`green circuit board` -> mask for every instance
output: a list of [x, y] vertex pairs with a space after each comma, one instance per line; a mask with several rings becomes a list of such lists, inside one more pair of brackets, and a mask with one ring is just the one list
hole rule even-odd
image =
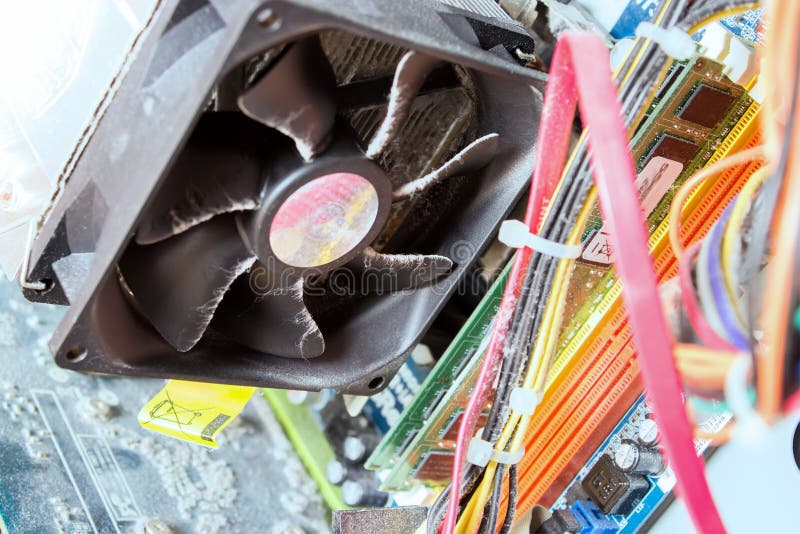
[[366, 468], [376, 470], [389, 469], [398, 463], [398, 459], [427, 423], [438, 407], [446, 404], [448, 391], [454, 383], [463, 383], [458, 377], [467, 373], [469, 364], [481, 361], [476, 356], [489, 331], [500, 302], [509, 270], [508, 265], [492, 286], [428, 376], [413, 402], [403, 414], [400, 421], [391, 428], [366, 462]]

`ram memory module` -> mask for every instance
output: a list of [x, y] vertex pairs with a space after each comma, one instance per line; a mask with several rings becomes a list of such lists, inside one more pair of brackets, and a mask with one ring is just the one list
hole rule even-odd
[[402, 453], [428, 421], [436, 408], [441, 405], [444, 398], [453, 384], [461, 383], [462, 376], [471, 362], [480, 361], [479, 348], [484, 343], [500, 303], [510, 267], [506, 266], [473, 313], [429, 374], [412, 403], [403, 413], [400, 420], [386, 434], [365, 464], [368, 469], [376, 470], [387, 469], [395, 465]]
[[[672, 70], [682, 68], [676, 80], [666, 79], [670, 86], [667, 97], [663, 98], [632, 140], [633, 154], [639, 175], [637, 182], [652, 234], [667, 215], [674, 192], [683, 180], [708, 163], [718, 147], [731, 132], [753, 102], [741, 87], [731, 82], [722, 74], [723, 66], [702, 57], [691, 62], [676, 65]], [[583, 234], [583, 252], [575, 264], [564, 314], [566, 327], [560, 346], [565, 347], [577, 329], [587, 321], [615, 278], [611, 266], [613, 252], [608, 242], [608, 235], [598, 207], [594, 206]]]

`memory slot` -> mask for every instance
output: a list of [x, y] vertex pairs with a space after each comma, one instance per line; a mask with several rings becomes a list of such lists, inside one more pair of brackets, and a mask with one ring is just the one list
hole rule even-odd
[[[682, 212], [682, 236], [685, 243], [697, 235], [704, 235], [701, 227], [709, 228], [713, 223], [711, 210], [722, 203], [728, 203], [745, 184], [737, 179], [742, 173], [748, 177], [759, 167], [758, 162], [736, 167], [725, 172], [717, 179], [704, 182], [690, 195]], [[735, 138], [728, 137], [729, 142], [723, 142], [710, 159], [709, 164], [716, 162], [731, 153], [760, 144], [761, 140], [760, 134], [756, 131], [757, 126], [758, 108], [754, 104], [745, 114], [737, 126], [742, 125], [739, 129], [732, 132]], [[581, 326], [562, 350], [562, 354], [575, 354], [580, 352], [597, 325], [607, 313], [612, 302], [621, 295], [621, 287], [612, 279], [606, 282], [608, 292], [597, 305], [588, 319]], [[668, 238], [669, 221], [665, 218], [650, 236], [650, 246], [657, 272], [664, 268], [665, 264], [674, 260]], [[559, 362], [563, 364], [566, 360], [559, 356], [550, 375], [555, 378], [559, 369]]]
[[[571, 457], [570, 451], [581, 449], [586, 441], [602, 432], [603, 425], [612, 427], [617, 421], [603, 421], [602, 414], [609, 410], [603, 406], [601, 411], [593, 397], [584, 395], [585, 391], [592, 390], [596, 374], [604, 372], [610, 360], [625, 360], [617, 365], [632, 363], [633, 352], [615, 353], [614, 349], [621, 343], [627, 343], [630, 339], [626, 316], [618, 295], [607, 309], [610, 314], [600, 327], [593, 346], [601, 345], [600, 354], [591, 346], [580, 358], [566, 358], [576, 360], [582, 364], [566, 375], [540, 409], [539, 416], [535, 416], [526, 440], [526, 456], [520, 467], [520, 494], [528, 485], [537, 487], [529, 491], [529, 503], [520, 501], [519, 511], [523, 513], [546, 493], [554, 497], [564, 488], [554, 482], [559, 478], [566, 484], [572, 476], [558, 472], [561, 467], [571, 463], [575, 472], [580, 469], [585, 459]], [[742, 171], [728, 173], [719, 180], [718, 186], [724, 193], [715, 206], [704, 205], [719, 213], [735, 195], [758, 166], [749, 165]], [[641, 391], [641, 386], [635, 382], [617, 384], [613, 391], [603, 399], [603, 405], [616, 403], [625, 396], [631, 403]], [[658, 256], [659, 273], [661, 280], [675, 274], [676, 266], [669, 247]], [[693, 218], [695, 229], [693, 236], [705, 235], [713, 223], [714, 217], [703, 217], [699, 209]], [[548, 453], [559, 460], [548, 463], [534, 456]], [[580, 434], [564, 432], [564, 424], [580, 427]], [[548, 464], [550, 468], [546, 473], [539, 469]], [[732, 187], [724, 187], [726, 181], [730, 185], [731, 180], [736, 184]], [[588, 449], [585, 453], [587, 459], [592, 453]], [[617, 342], [612, 342], [609, 338], [615, 338]], [[633, 385], [633, 391], [627, 391]]]
[[[594, 434], [599, 423], [608, 421], [608, 416], [620, 403], [621, 398], [636, 385], [641, 390], [638, 380], [639, 372], [637, 367], [633, 364], [634, 350], [630, 343], [621, 352], [607, 359], [611, 361], [608, 370], [585, 398], [585, 402], [579, 405], [577, 409], [561, 422], [556, 439], [552, 440], [542, 453], [532, 461], [524, 463], [520, 469], [525, 471], [520, 475], [518, 495], [519, 502], [517, 516], [522, 515], [535, 504], [552, 505], [541, 500], [546, 492], [551, 493], [554, 499], [560, 492], [555, 486], [556, 480], [572, 462], [575, 455], [583, 447], [590, 435]], [[550, 453], [557, 447], [559, 451], [554, 454]], [[531, 483], [531, 476], [535, 477], [535, 483]], [[591, 432], [587, 432], [587, 428], [592, 428]]]

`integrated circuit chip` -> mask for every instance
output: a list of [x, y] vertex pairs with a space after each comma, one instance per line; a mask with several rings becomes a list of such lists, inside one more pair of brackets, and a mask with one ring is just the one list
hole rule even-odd
[[653, 146], [645, 158], [643, 166], [652, 158], [661, 156], [670, 160], [678, 162], [685, 166], [693, 159], [699, 149], [698, 145], [693, 142], [674, 136], [667, 134], [663, 134]]
[[656, 96], [657, 101], [665, 97], [676, 81], [682, 77], [687, 66], [680, 64], [676, 64], [669, 72], [665, 80], [660, 87]]
[[629, 483], [625, 475], [614, 464], [612, 459], [608, 455], [603, 455], [582, 481], [582, 486], [588, 494], [590, 498], [600, 509], [604, 513], [610, 513], [629, 488]]
[[617, 514], [626, 515], [631, 513], [649, 488], [649, 484], [644, 477], [623, 473], [606, 453], [598, 461], [583, 480], [581, 484], [591, 500], [595, 503], [603, 514]]
[[[463, 419], [463, 412], [456, 417], [443, 433], [442, 438], [444, 440], [448, 440], [455, 441], [457, 438], [459, 428]], [[483, 427], [486, 423], [488, 419], [488, 412], [484, 410], [481, 414], [476, 424], [477, 429]]]
[[677, 115], [681, 119], [711, 129], [721, 122], [736, 99], [735, 96], [714, 87], [704, 84], [700, 84], [695, 91], [694, 91], [680, 110]]
[[452, 472], [453, 456], [453, 452], [440, 452], [437, 451], [428, 453], [414, 474], [414, 478], [419, 480], [443, 482], [448, 480]]

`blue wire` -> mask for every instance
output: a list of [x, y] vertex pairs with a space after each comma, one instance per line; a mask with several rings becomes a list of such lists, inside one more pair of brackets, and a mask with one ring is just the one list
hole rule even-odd
[[709, 278], [715, 306], [728, 339], [736, 348], [743, 350], [750, 350], [750, 344], [739, 323], [734, 308], [735, 304], [731, 300], [726, 288], [721, 263], [721, 246], [723, 233], [731, 213], [733, 202], [725, 210], [721, 217], [713, 227], [707, 245], [709, 247], [706, 266], [709, 270]]

